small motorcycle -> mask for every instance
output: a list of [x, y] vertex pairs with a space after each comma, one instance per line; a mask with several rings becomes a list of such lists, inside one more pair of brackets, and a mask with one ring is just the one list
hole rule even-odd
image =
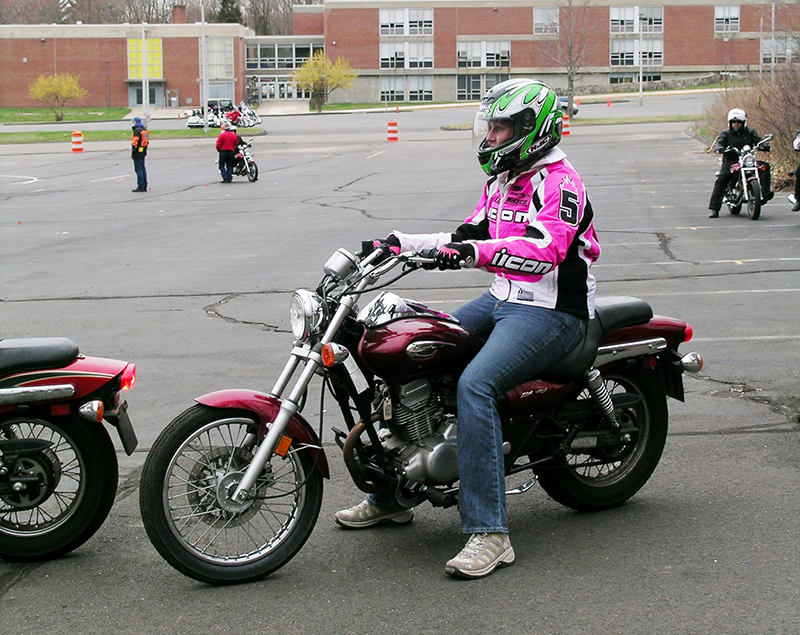
[[[319, 375], [339, 406], [348, 431], [332, 429], [350, 475], [360, 490], [392, 496], [399, 506], [411, 507], [426, 501], [441, 508], [458, 504], [458, 482], [456, 390], [459, 376], [485, 341], [462, 327], [456, 319], [384, 290], [358, 311], [357, 300], [374, 285], [378, 290], [417, 270], [436, 267], [433, 251], [408, 252], [393, 256], [383, 248], [359, 257], [339, 248], [325, 264], [325, 274], [315, 292], [298, 289], [290, 305], [290, 323], [296, 342], [270, 394], [246, 390], [224, 390], [204, 395], [163, 429], [146, 458], [140, 484], [140, 508], [147, 535], [162, 557], [183, 574], [207, 583], [226, 584], [257, 580], [287, 563], [305, 543], [317, 521], [328, 464], [321, 442], [323, 406], [321, 402], [319, 433], [300, 415], [311, 380]], [[527, 481], [507, 493], [519, 494], [539, 483], [554, 500], [577, 510], [600, 510], [616, 506], [633, 496], [647, 481], [658, 464], [667, 437], [668, 415], [666, 396], [684, 400], [682, 372], [699, 372], [703, 360], [697, 353], [679, 354], [678, 346], [692, 338], [692, 327], [677, 319], [656, 316], [642, 299], [600, 298], [585, 337], [555, 367], [513, 389], [498, 401], [503, 427], [506, 475], [521, 474]]]
[[734, 148], [726, 148], [725, 152], [736, 152], [739, 156], [739, 161], [731, 166], [732, 176], [733, 176], [726, 187], [723, 200], [727, 205], [732, 215], [738, 215], [745, 204], [750, 219], [756, 221], [760, 216], [762, 204], [762, 189], [759, 175], [766, 170], [766, 164], [756, 160], [755, 152], [762, 149], [772, 139], [773, 135], [769, 134], [753, 148], [746, 146], [741, 150]]
[[250, 182], [255, 182], [258, 178], [258, 167], [251, 154], [250, 149], [252, 145], [252, 140], [241, 144], [237, 145], [237, 152], [234, 159], [232, 174], [239, 176], [246, 176]]
[[26, 561], [57, 557], [77, 548], [99, 529], [113, 505], [118, 483], [118, 465], [115, 448], [102, 420], [117, 428], [125, 452], [130, 456], [138, 444], [128, 413], [127, 404], [119, 395], [133, 386], [136, 377], [135, 364], [110, 359], [83, 356], [74, 342], [64, 338], [0, 339], [0, 558], [12, 561]]

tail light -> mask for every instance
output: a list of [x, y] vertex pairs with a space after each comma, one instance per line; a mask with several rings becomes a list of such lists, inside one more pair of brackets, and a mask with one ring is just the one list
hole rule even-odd
[[125, 367], [122, 373], [120, 380], [120, 390], [123, 391], [130, 390], [136, 382], [136, 375], [135, 364], [131, 363]]
[[690, 324], [686, 324], [685, 333], [684, 337], [683, 342], [687, 342], [691, 340], [693, 336], [693, 329]]

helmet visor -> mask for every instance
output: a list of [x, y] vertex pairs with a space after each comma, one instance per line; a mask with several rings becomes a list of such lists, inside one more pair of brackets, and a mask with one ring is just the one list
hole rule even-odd
[[[494, 124], [501, 122], [506, 125], [500, 127], [510, 131], [505, 133], [506, 137], [493, 141], [495, 145], [492, 149], [499, 149], [504, 147], [514, 141], [514, 124], [511, 118], [488, 118], [486, 113], [479, 109], [475, 116], [473, 125], [472, 142], [473, 151], [485, 151], [491, 148], [487, 138], [492, 130]], [[495, 128], [495, 135], [497, 135], [497, 128]]]

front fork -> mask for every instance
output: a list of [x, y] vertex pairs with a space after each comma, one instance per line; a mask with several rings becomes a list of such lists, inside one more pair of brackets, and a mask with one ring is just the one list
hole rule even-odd
[[271, 396], [280, 399], [301, 359], [306, 359], [306, 365], [288, 397], [281, 399], [281, 407], [274, 421], [268, 424], [268, 431], [232, 496], [233, 501], [244, 502], [247, 498], [258, 477], [274, 452], [288, 423], [298, 412], [302, 397], [315, 374], [323, 366], [321, 352], [323, 345], [332, 341], [363, 290], [372, 282], [369, 278], [364, 278], [356, 288], [356, 292], [343, 298], [324, 335], [314, 347], [295, 347], [288, 361], [271, 392]]

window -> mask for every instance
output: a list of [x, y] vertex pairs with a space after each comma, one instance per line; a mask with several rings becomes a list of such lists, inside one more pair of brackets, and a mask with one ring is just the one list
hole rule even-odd
[[392, 101], [404, 101], [404, 76], [383, 76], [380, 78], [381, 82], [381, 101], [387, 102]]
[[276, 44], [261, 44], [259, 47], [259, 64], [261, 69], [274, 69], [277, 67]]
[[433, 76], [409, 76], [409, 101], [413, 102], [418, 101], [433, 101]]
[[643, 40], [642, 45], [642, 66], [663, 66], [663, 40]]
[[207, 42], [208, 70], [208, 77], [211, 79], [232, 79], [234, 76], [234, 57], [233, 38], [208, 37]]
[[486, 42], [486, 46], [485, 67], [506, 67], [510, 66], [510, 42]]
[[459, 75], [457, 78], [457, 100], [462, 101], [478, 101], [482, 98], [481, 85], [481, 77], [478, 75]]
[[559, 7], [534, 7], [534, 34], [557, 34], [559, 31]]
[[[457, 76], [457, 99], [460, 101], [479, 101], [482, 97], [484, 91], [487, 91], [494, 86], [509, 79], [509, 74], [488, 74], [483, 76], [477, 75], [461, 75]], [[482, 88], [482, 79], [483, 83], [484, 88]]]
[[404, 43], [400, 42], [380, 42], [380, 68], [404, 68], [405, 64]]
[[[638, 83], [639, 79], [639, 73], [614, 73], [610, 74], [609, 80], [610, 84]], [[643, 82], [656, 82], [662, 80], [662, 73], [642, 73]]]
[[404, 35], [405, 27], [405, 11], [402, 9], [380, 9], [379, 13], [380, 29], [380, 35]]
[[457, 44], [458, 50], [457, 55], [458, 67], [481, 67], [481, 42], [460, 42]]
[[408, 58], [408, 68], [433, 68], [433, 42], [412, 42], [408, 44], [409, 53]]
[[510, 41], [492, 42], [457, 42], [457, 61], [458, 67], [464, 68], [497, 67], [506, 67], [510, 66]]
[[433, 9], [428, 9], [418, 10], [408, 9], [408, 35], [433, 35]]
[[636, 6], [630, 7], [610, 7], [610, 33], [632, 33], [636, 32], [635, 28], [636, 20]]
[[796, 63], [800, 62], [800, 55], [798, 51], [798, 45], [795, 40], [783, 37], [774, 39], [774, 52], [773, 49], [773, 42], [771, 38], [762, 40], [761, 47], [762, 62], [767, 65], [776, 64]]
[[739, 20], [740, 6], [715, 6], [715, 33], [739, 32]]
[[258, 45], [247, 45], [246, 50], [246, 70], [257, 70], [259, 67], [259, 60]]
[[[148, 79], [163, 79], [162, 46], [162, 38], [149, 38], [145, 40], [145, 45], [147, 53], [147, 69]], [[144, 71], [143, 67], [144, 63], [142, 52], [142, 42], [141, 38], [131, 38], [127, 40], [128, 56], [128, 79], [142, 79]]]
[[626, 40], [619, 39], [610, 41], [610, 66], [633, 66], [635, 62], [635, 40]]
[[380, 35], [433, 35], [433, 9], [379, 9]]
[[651, 6], [649, 7], [639, 7], [639, 18], [642, 33], [663, 33], [663, 6]]

